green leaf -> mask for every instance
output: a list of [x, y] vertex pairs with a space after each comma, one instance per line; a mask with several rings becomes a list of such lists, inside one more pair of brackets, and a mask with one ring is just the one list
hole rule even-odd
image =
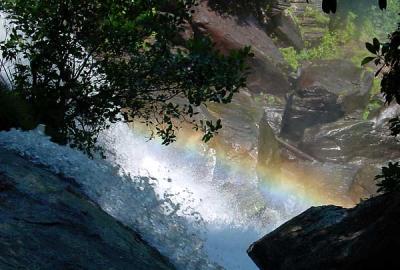
[[379, 52], [380, 48], [380, 43], [378, 39], [376, 38], [374, 38], [373, 41], [374, 48], [376, 52]]
[[378, 50], [376, 50], [375, 46], [372, 44], [368, 42], [365, 44], [368, 51], [374, 54], [377, 54]]
[[375, 57], [367, 57], [363, 59], [361, 63], [362, 67], [363, 66], [367, 64], [375, 59]]

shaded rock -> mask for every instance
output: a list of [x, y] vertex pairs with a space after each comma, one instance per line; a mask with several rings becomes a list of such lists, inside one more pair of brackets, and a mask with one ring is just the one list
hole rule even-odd
[[269, 27], [271, 27], [273, 32], [277, 37], [281, 41], [282, 41], [285, 47], [291, 46], [299, 50], [304, 49], [304, 42], [302, 38], [301, 32], [299, 27], [288, 13], [284, 11], [279, 13], [271, 18], [271, 22]]
[[266, 118], [264, 116], [260, 122], [259, 126], [260, 130], [259, 129], [258, 152], [258, 167], [269, 169], [267, 168], [274, 169], [279, 168], [281, 163], [281, 147], [276, 139], [274, 131], [268, 123]]
[[290, 90], [290, 85], [288, 78], [283, 69], [285, 62], [279, 50], [272, 40], [261, 27], [256, 18], [250, 16], [239, 19], [239, 18], [228, 14], [222, 15], [208, 7], [208, 1], [202, 1], [196, 9], [193, 18], [193, 24], [194, 30], [203, 34], [211, 36], [217, 47], [223, 52], [227, 52], [232, 49], [236, 49], [251, 45], [255, 57], [250, 60], [251, 73], [248, 79], [248, 88], [255, 92], [266, 92], [282, 96]]
[[214, 140], [218, 142], [213, 146], [217, 147], [222, 146], [232, 149], [229, 155], [231, 159], [235, 159], [235, 156], [239, 156], [244, 154], [248, 155], [252, 152], [256, 152], [257, 148], [259, 131], [258, 124], [262, 115], [262, 109], [258, 103], [253, 99], [252, 94], [245, 90], [243, 90], [234, 96], [230, 104], [209, 104], [206, 109], [213, 119], [221, 119], [223, 127]]
[[305, 129], [319, 124], [332, 122], [345, 115], [337, 101], [338, 97], [337, 95], [326, 90], [326, 89], [319, 86], [313, 86], [296, 92], [289, 96], [283, 118], [281, 136], [296, 142], [302, 138]]
[[0, 149], [0, 242], [0, 269], [91, 269], [95, 270], [102, 269], [139, 269], [175, 269], [170, 263], [153, 248], [143, 241], [138, 234], [120, 223], [104, 212], [81, 192], [79, 187], [72, 179], [65, 179], [33, 164], [7, 150]]
[[377, 194], [377, 189], [378, 189], [376, 185], [375, 176], [379, 174], [383, 165], [384, 164], [366, 164], [359, 169], [354, 177], [353, 181], [349, 190], [349, 194], [353, 201], [357, 203], [362, 199], [366, 199], [372, 196]]
[[400, 223], [400, 193], [393, 193], [376, 197], [362, 203], [355, 208], [349, 209], [333, 206], [313, 207], [284, 224], [274, 231], [251, 245], [248, 250], [249, 255], [261, 270], [300, 270], [316, 269], [333, 270], [339, 269], [343, 270], [364, 269], [400, 269], [400, 262], [396, 256], [400, 247], [400, 231], [398, 227]]
[[355, 66], [352, 62], [344, 60], [326, 60], [324, 61], [317, 61], [303, 68], [298, 83], [298, 88], [303, 89], [313, 87], [321, 87], [333, 94], [337, 95], [339, 104], [341, 105], [342, 110], [348, 114], [358, 109], [364, 109], [368, 103], [369, 99], [370, 91], [372, 89], [374, 76], [373, 73], [364, 71], [360, 68]]
[[352, 119], [344, 118], [339, 121], [307, 129], [302, 142], [299, 147], [311, 155], [316, 157], [320, 160], [344, 163], [349, 162], [357, 162], [365, 160], [384, 161], [400, 157], [400, 150], [397, 139], [389, 135], [389, 131], [387, 126], [379, 127], [375, 127], [374, 122], [356, 119]]

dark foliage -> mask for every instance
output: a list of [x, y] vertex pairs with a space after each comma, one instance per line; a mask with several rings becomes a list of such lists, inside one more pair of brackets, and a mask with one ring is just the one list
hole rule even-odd
[[[371, 43], [366, 43], [367, 50], [374, 55], [364, 58], [361, 65], [365, 65], [371, 62], [378, 66], [376, 76], [382, 76], [381, 87], [381, 91], [385, 98], [387, 105], [394, 101], [400, 105], [400, 52], [399, 48], [400, 44], [400, 24], [399, 28], [389, 36], [389, 41], [385, 43], [382, 43], [375, 37]], [[393, 135], [399, 135], [399, 122], [397, 118], [390, 121], [390, 125]]]
[[7, 70], [14, 92], [27, 101], [32, 107], [39, 122], [46, 125], [46, 131], [54, 141], [64, 144], [68, 143], [90, 154], [95, 147], [98, 133], [115, 121], [142, 121], [167, 144], [175, 140], [175, 133], [183, 120], [204, 132], [203, 140], [208, 141], [222, 125], [218, 123], [195, 121], [196, 107], [207, 102], [229, 103], [234, 95], [246, 82], [246, 72], [245, 59], [250, 55], [249, 48], [233, 51], [228, 55], [223, 55], [215, 49], [209, 38], [201, 36], [182, 42], [179, 35], [190, 22], [194, 0], [156, 1], [66, 0], [2, 0], [0, 4], [0, 9], [8, 14], [8, 20], [13, 23], [6, 40], [0, 44], [2, 57], [16, 67], [12, 70]]
[[[394, 101], [398, 104], [400, 104], [400, 30], [400, 23], [398, 27], [394, 32], [389, 35], [389, 42], [382, 43], [375, 37], [371, 43], [366, 43], [366, 49], [375, 56], [366, 57], [362, 62], [362, 66], [372, 62], [378, 67], [378, 69], [375, 76], [381, 76], [381, 91], [385, 98], [387, 105]], [[400, 190], [400, 169], [399, 162], [394, 163], [389, 162], [388, 167], [383, 167], [380, 175], [376, 176], [377, 184], [379, 192], [391, 192]], [[400, 134], [400, 118], [396, 117], [389, 121], [389, 127], [393, 136]]]
[[0, 131], [4, 130], [8, 130], [12, 128], [20, 128], [24, 130], [29, 130], [34, 128], [37, 124], [34, 117], [32, 107], [17, 93], [10, 91], [4, 86], [0, 84]]
[[382, 167], [382, 172], [379, 176], [378, 174], [375, 179], [377, 180], [378, 192], [382, 192], [385, 193], [389, 192], [400, 191], [400, 167], [399, 162], [394, 162], [396, 163], [389, 162], [387, 167]]

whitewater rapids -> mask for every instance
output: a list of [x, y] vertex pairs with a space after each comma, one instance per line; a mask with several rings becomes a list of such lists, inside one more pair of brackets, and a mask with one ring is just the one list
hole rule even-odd
[[[100, 136], [100, 142], [106, 151], [107, 160], [96, 159], [91, 160], [79, 151], [52, 143], [39, 129], [28, 132], [13, 130], [6, 132], [0, 132], [0, 146], [12, 150], [62, 176], [72, 178], [80, 184], [89, 197], [98, 203], [105, 211], [141, 234], [144, 239], [157, 248], [179, 269], [195, 270], [200, 269], [257, 269], [246, 254], [247, 247], [254, 241], [283, 222], [282, 215], [277, 210], [268, 209], [268, 221], [265, 216], [249, 215], [243, 205], [240, 201], [241, 196], [232, 196], [227, 192], [222, 193], [220, 187], [227, 183], [215, 182], [213, 176], [217, 161], [212, 149], [208, 149], [200, 144], [198, 149], [187, 149], [173, 145], [168, 147], [162, 146], [156, 141], [149, 141], [141, 134], [134, 133], [126, 124], [116, 124]], [[250, 181], [246, 184], [236, 180], [237, 184], [229, 188], [232, 193], [243, 195], [244, 199], [259, 196], [256, 186], [256, 181]]]

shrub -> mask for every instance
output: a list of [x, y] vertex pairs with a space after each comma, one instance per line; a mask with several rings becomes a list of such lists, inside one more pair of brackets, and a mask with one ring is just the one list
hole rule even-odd
[[387, 167], [382, 167], [382, 172], [381, 174], [376, 176], [375, 178], [377, 182], [378, 190], [378, 192], [387, 193], [387, 192], [400, 191], [400, 169], [399, 162], [394, 162], [396, 163], [389, 162]]
[[0, 84], [0, 131], [7, 130], [14, 128], [20, 128], [24, 130], [28, 130], [33, 129], [37, 125], [37, 121], [35, 121], [35, 117], [33, 113], [32, 107], [21, 96], [14, 92], [9, 91], [5, 86]]
[[220, 53], [209, 38], [197, 34], [189, 40], [183, 40], [182, 33], [191, 20], [191, 11], [195, 4], [194, 0], [156, 1], [62, 0], [45, 1], [41, 0], [1, 0], [0, 10], [7, 14], [7, 20], [13, 22], [6, 39], [0, 43], [3, 60], [16, 65], [11, 74], [13, 91], [31, 105], [40, 122], [46, 125], [46, 132], [58, 143], [71, 145], [89, 154], [95, 149], [98, 133], [116, 121], [142, 121], [148, 126], [151, 133], [160, 136], [166, 145], [175, 140], [175, 132], [183, 121], [191, 123], [194, 128], [204, 131], [203, 141], [208, 141], [221, 127], [220, 122], [200, 121], [194, 116], [197, 107], [208, 102], [229, 103], [235, 93], [246, 84], [247, 71], [245, 61], [250, 54], [250, 48], [235, 50], [226, 55]]

